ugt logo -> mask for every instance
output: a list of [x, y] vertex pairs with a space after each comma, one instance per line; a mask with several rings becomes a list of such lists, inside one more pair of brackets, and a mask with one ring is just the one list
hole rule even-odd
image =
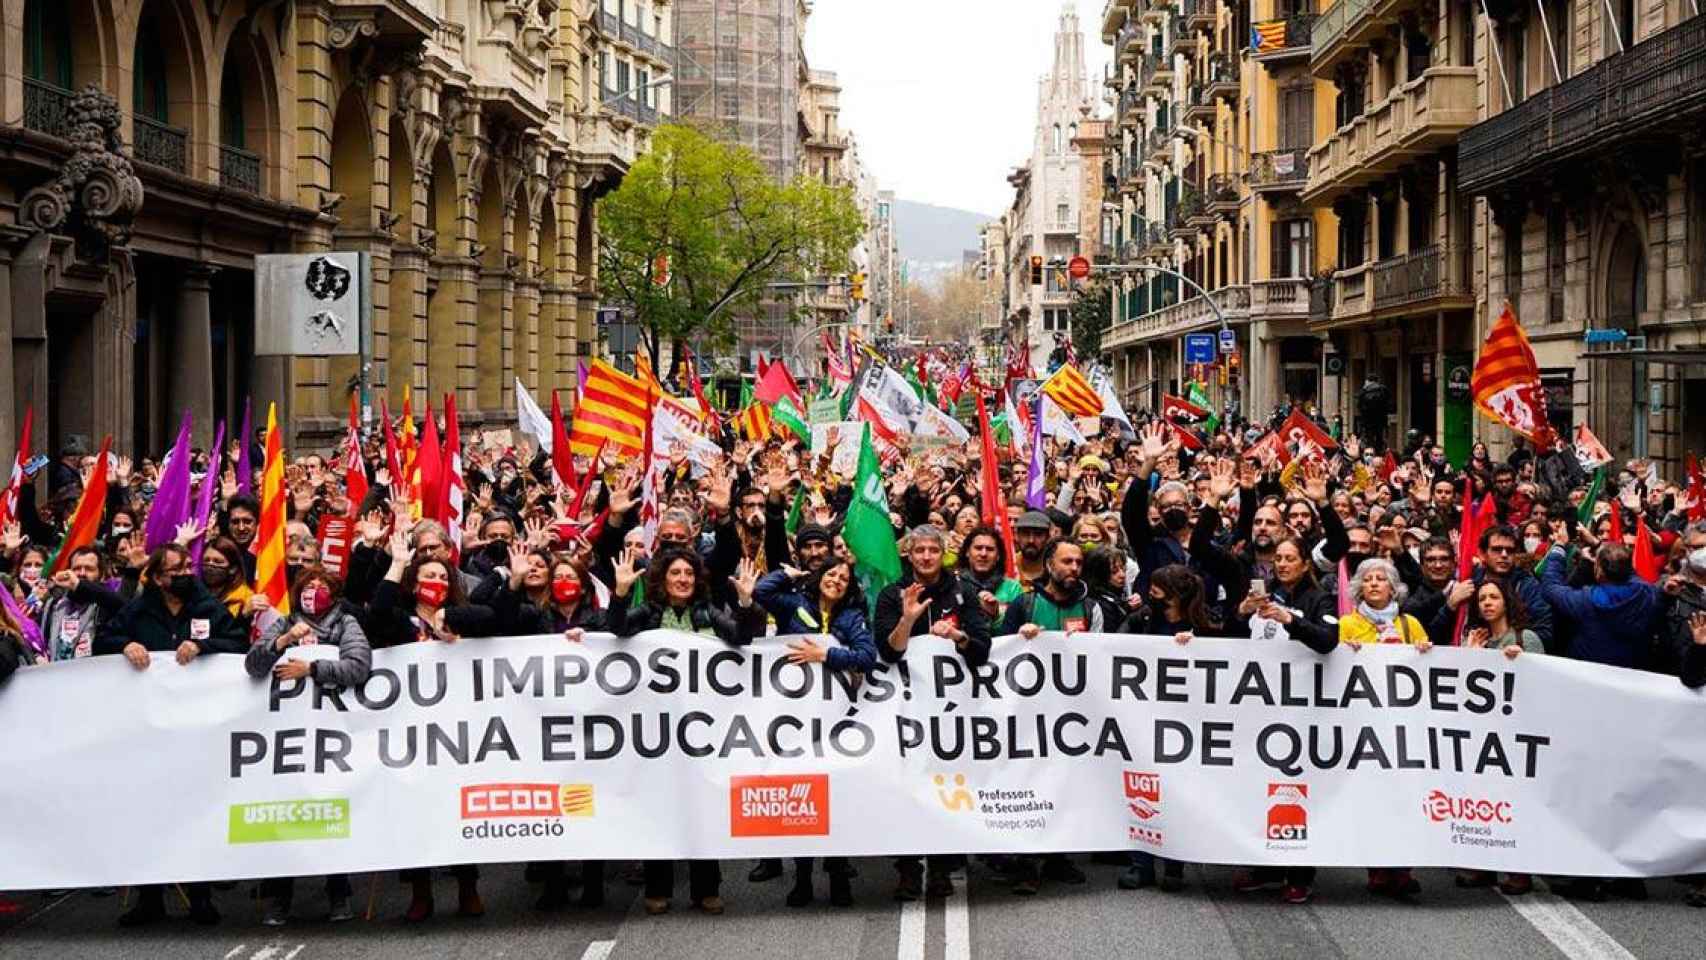
[[1307, 785], [1299, 783], [1269, 783], [1267, 790], [1269, 805], [1267, 815], [1266, 838], [1271, 841], [1284, 841], [1299, 842], [1306, 841], [1308, 836], [1308, 815], [1305, 805], [1307, 801]]
[[1148, 821], [1160, 815], [1161, 791], [1160, 774], [1127, 770], [1123, 772], [1124, 792], [1129, 811], [1137, 820]]

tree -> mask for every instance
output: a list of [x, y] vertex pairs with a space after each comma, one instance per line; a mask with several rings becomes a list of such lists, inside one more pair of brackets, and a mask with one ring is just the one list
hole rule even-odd
[[1112, 287], [1104, 280], [1099, 279], [1085, 284], [1075, 290], [1071, 310], [1071, 332], [1074, 348], [1081, 360], [1087, 363], [1099, 358], [1102, 352], [1102, 337], [1111, 323], [1112, 307]]
[[910, 290], [913, 333], [931, 342], [944, 343], [956, 342], [970, 344], [977, 342], [984, 291], [982, 283], [964, 271], [953, 271], [939, 278], [937, 282], [916, 284]]
[[[805, 176], [777, 184], [751, 150], [719, 141], [692, 127], [673, 124], [660, 127], [653, 135], [649, 152], [636, 159], [619, 189], [599, 202], [600, 280], [605, 289], [632, 309], [655, 369], [673, 369], [683, 342], [696, 334], [719, 346], [732, 341], [732, 320], [738, 312], [758, 307], [771, 284], [846, 272], [849, 253], [862, 234], [862, 220], [850, 188], [830, 186]], [[667, 342], [673, 347], [669, 367], [659, 367], [661, 346]]]

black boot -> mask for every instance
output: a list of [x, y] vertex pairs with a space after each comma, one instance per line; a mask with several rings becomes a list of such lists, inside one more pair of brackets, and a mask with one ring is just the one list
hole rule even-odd
[[850, 907], [853, 903], [850, 880], [852, 875], [849, 870], [830, 873], [830, 903], [837, 907]]
[[118, 924], [125, 928], [139, 928], [156, 922], [165, 917], [163, 891], [156, 886], [138, 888], [138, 899], [134, 906], [119, 917]]
[[780, 877], [784, 873], [782, 862], [779, 858], [759, 860], [748, 876], [749, 881], [755, 883], [765, 882]]

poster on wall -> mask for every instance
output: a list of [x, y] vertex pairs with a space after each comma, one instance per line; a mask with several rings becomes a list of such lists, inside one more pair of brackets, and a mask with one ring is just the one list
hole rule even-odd
[[256, 256], [255, 281], [256, 355], [334, 356], [357, 355], [361, 352], [361, 324], [369, 292], [361, 252], [335, 251], [311, 254], [273, 254]]

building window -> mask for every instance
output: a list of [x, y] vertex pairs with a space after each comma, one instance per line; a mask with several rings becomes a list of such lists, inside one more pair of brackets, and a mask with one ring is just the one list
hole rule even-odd
[[1270, 279], [1308, 277], [1311, 261], [1311, 221], [1307, 219], [1289, 219], [1271, 224]]
[[1566, 221], [1563, 206], [1554, 204], [1547, 212], [1547, 261], [1548, 321], [1554, 323], [1564, 322], [1566, 242]]
[[635, 71], [636, 76], [635, 83], [638, 93], [638, 99], [641, 104], [648, 106], [652, 105], [653, 92], [650, 88], [650, 77], [647, 69], [636, 66]]
[[1522, 224], [1519, 220], [1506, 226], [1504, 230], [1504, 274], [1505, 296], [1514, 309], [1520, 309], [1520, 296], [1522, 280]]
[[228, 62], [223, 75], [220, 105], [220, 143], [241, 149], [245, 146], [245, 127], [243, 105], [242, 86], [236, 69]]
[[[1604, 40], [1606, 56], [1627, 49], [1635, 44], [1639, 16], [1635, 0], [1615, 0], [1616, 18], [1615, 29], [1618, 37], [1606, 36]], [[1602, 8], [1609, 12], [1610, 6]], [[1620, 38], [1621, 48], [1617, 45]]]
[[1058, 227], [1063, 229], [1070, 228], [1071, 224], [1070, 205], [1066, 203], [1059, 203], [1056, 208], [1056, 222]]
[[1313, 87], [1306, 85], [1284, 90], [1281, 95], [1280, 112], [1279, 148], [1283, 150], [1307, 149], [1313, 142]]
[[618, 60], [616, 64], [616, 92], [625, 93], [631, 89], [631, 66], [626, 60]]
[[1062, 128], [1057, 124], [1052, 127], [1052, 140], [1051, 153], [1058, 154], [1062, 151]]
[[1693, 191], [1690, 223], [1689, 228], [1693, 250], [1690, 258], [1692, 265], [1694, 298], [1697, 302], [1706, 300], [1706, 158], [1695, 161], [1692, 178]]
[[157, 25], [153, 16], [147, 16], [138, 27], [135, 50], [135, 71], [133, 81], [133, 113], [164, 123], [168, 118], [169, 101], [166, 71]]
[[1572, 72], [1572, 23], [1574, 16], [1574, 3], [1563, 3], [1546, 11], [1547, 22], [1551, 29], [1551, 40], [1552, 52], [1556, 57], [1557, 74], [1555, 80], [1569, 79]]
[[600, 51], [598, 55], [598, 68], [599, 82], [602, 87], [609, 89], [612, 82], [612, 74], [610, 57], [608, 51]]
[[1526, 21], [1501, 27], [1501, 39], [1505, 54], [1503, 67], [1509, 92], [1507, 107], [1513, 107], [1526, 99], [1527, 63], [1526, 59], [1527, 43]]
[[63, 89], [70, 89], [73, 83], [71, 37], [68, 4], [51, 0], [27, 0], [25, 11], [25, 75], [32, 79], [53, 84]]

